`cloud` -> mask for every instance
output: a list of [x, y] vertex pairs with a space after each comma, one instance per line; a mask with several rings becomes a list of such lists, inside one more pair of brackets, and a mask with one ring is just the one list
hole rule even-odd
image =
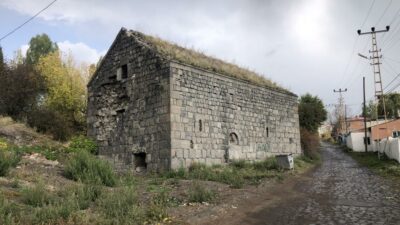
[[[77, 62], [86, 63], [97, 63], [100, 57], [105, 55], [106, 51], [102, 51], [100, 52], [93, 48], [92, 48], [84, 43], [80, 42], [76, 43], [71, 43], [71, 42], [67, 40], [62, 42], [57, 42], [57, 44], [60, 50], [64, 53], [70, 53]], [[27, 51], [29, 47], [29, 45], [22, 45], [20, 48], [23, 56], [25, 57]]]
[[64, 42], [59, 42], [57, 43], [61, 51], [67, 53], [71, 53], [75, 60], [79, 61], [80, 62], [93, 63], [97, 63], [100, 57], [101, 56], [105, 55], [105, 51], [100, 52], [95, 49], [90, 47], [84, 43], [80, 42], [76, 43], [72, 43], [69, 41], [62, 41]]

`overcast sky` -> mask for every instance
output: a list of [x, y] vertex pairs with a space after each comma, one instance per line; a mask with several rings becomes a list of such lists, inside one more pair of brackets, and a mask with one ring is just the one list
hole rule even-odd
[[[349, 90], [344, 96], [352, 114], [360, 113], [362, 98], [362, 76], [366, 76], [367, 98], [373, 100], [373, 78], [372, 69], [367, 60], [357, 56], [358, 51], [368, 56], [372, 38], [368, 35], [358, 36], [356, 30], [369, 31], [373, 25], [382, 30], [387, 25], [391, 25], [390, 33], [378, 34], [378, 46], [384, 54], [382, 64], [382, 78], [384, 87], [390, 83], [400, 71], [400, 12], [400, 1], [394, 0], [256, 0], [229, 1], [201, 0], [136, 1], [127, 0], [59, 0], [31, 22], [0, 43], [7, 58], [12, 58], [14, 51], [20, 48], [25, 51], [30, 38], [37, 34], [46, 33], [65, 51], [70, 51], [79, 61], [96, 62], [100, 56], [105, 54], [120, 28], [124, 27], [160, 37], [180, 45], [197, 49], [205, 53], [254, 70], [299, 95], [309, 92], [322, 98], [326, 105], [337, 103], [338, 95], [333, 93], [333, 89], [344, 88]], [[4, 35], [49, 4], [53, 0], [0, 0], [0, 36]], [[400, 78], [390, 84], [394, 87], [400, 82]]]

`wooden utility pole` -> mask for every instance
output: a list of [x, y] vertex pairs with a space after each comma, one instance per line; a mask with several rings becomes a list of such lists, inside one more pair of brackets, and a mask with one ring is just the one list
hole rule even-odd
[[377, 44], [376, 34], [379, 33], [388, 32], [390, 28], [390, 26], [386, 26], [386, 30], [380, 30], [376, 31], [374, 26], [372, 27], [370, 32], [361, 32], [361, 30], [357, 30], [357, 34], [362, 35], [371, 34], [372, 38], [372, 48], [369, 52], [371, 53], [370, 60], [372, 60], [372, 63], [369, 63], [373, 66], [374, 80], [375, 94], [376, 100], [378, 101], [378, 105], [380, 100], [382, 101], [384, 118], [386, 120], [387, 118], [386, 113], [386, 109], [384, 95], [383, 91], [381, 74], [380, 65], [381, 64], [380, 59], [383, 56], [378, 54], [381, 52], [381, 49], [378, 49]]
[[367, 152], [368, 143], [367, 132], [367, 128], [366, 115], [367, 117], [366, 112], [366, 101], [365, 84], [365, 77], [363, 77], [363, 111], [364, 127], [364, 138], [365, 152]]

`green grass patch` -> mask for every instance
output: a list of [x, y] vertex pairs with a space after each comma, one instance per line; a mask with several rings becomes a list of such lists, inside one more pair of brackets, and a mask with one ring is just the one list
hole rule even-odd
[[[224, 183], [229, 185], [233, 188], [241, 188], [246, 184], [260, 184], [264, 178], [275, 178], [279, 180], [283, 179], [284, 175], [287, 171], [280, 169], [274, 156], [261, 161], [255, 162], [250, 162], [242, 160], [233, 162], [227, 165], [221, 165], [207, 166], [203, 164], [194, 164], [187, 170], [181, 168], [177, 170], [164, 173], [162, 176], [166, 178], [187, 179], [213, 181]], [[317, 160], [313, 160], [306, 157], [299, 157], [295, 159], [295, 164], [301, 169], [307, 168], [318, 161]]]
[[117, 182], [117, 178], [111, 165], [106, 161], [98, 158], [85, 151], [80, 151], [73, 154], [68, 161], [65, 167], [64, 173], [67, 178], [86, 183], [102, 184], [108, 186], [115, 186]]
[[380, 159], [378, 158], [378, 154], [375, 152], [355, 152], [347, 151], [347, 153], [351, 155], [354, 159], [362, 165], [367, 167], [371, 169], [375, 172], [381, 175], [393, 177], [400, 178], [400, 164], [396, 161], [388, 158], [384, 155], [381, 155]]

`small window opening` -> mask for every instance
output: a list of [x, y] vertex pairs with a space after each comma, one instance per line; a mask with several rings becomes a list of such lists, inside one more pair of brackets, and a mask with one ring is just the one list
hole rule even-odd
[[128, 76], [128, 68], [127, 64], [125, 64], [121, 66], [121, 71], [122, 69], [121, 73], [122, 71], [121, 77], [122, 79], [126, 79]]
[[269, 128], [267, 126], [266, 131], [266, 137], [269, 137]]
[[232, 144], [238, 145], [239, 144], [239, 140], [237, 134], [235, 133], [231, 133], [229, 136], [229, 143]]
[[202, 120], [199, 120], [199, 131], [202, 131]]
[[142, 152], [140, 153], [134, 153], [134, 164], [135, 170], [137, 173], [141, 173], [146, 171], [147, 166], [146, 159], [146, 153]]
[[192, 139], [190, 142], [190, 148], [193, 149], [194, 147], [194, 143]]
[[289, 138], [290, 145], [291, 144], [293, 143], [293, 138]]

